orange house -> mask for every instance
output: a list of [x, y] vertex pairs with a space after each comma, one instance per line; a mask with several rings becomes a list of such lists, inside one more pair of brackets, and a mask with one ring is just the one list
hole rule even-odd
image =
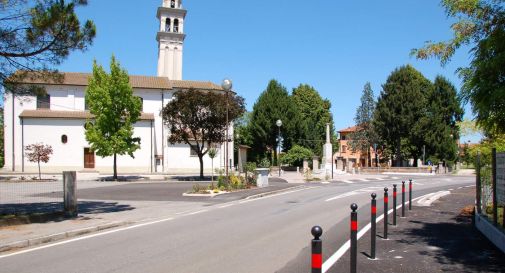
[[[339, 151], [334, 155], [334, 159], [336, 162], [337, 170], [347, 171], [350, 172], [354, 168], [365, 167], [369, 166], [368, 162], [368, 158], [367, 154], [360, 151], [353, 152], [348, 143], [350, 139], [351, 134], [359, 130], [360, 126], [354, 126], [338, 131], [339, 135]], [[375, 166], [376, 159], [376, 155], [374, 151], [373, 147], [370, 147], [371, 160], [372, 160], [370, 165]]]

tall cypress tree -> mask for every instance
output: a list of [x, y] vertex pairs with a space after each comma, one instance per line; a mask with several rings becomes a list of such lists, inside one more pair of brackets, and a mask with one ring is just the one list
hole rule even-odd
[[445, 78], [441, 76], [437, 76], [434, 83], [434, 87], [429, 97], [429, 102], [427, 120], [425, 124], [429, 126], [425, 133], [426, 141], [427, 155], [434, 159], [445, 161], [456, 161], [458, 149], [456, 140], [459, 139], [459, 129], [457, 123], [461, 121], [464, 113], [455, 87]]
[[322, 155], [322, 148], [325, 143], [326, 131], [326, 124], [329, 123], [331, 128], [330, 132], [333, 136], [333, 119], [330, 111], [331, 105], [330, 101], [322, 98], [316, 89], [309, 85], [305, 84], [302, 84], [295, 88], [293, 90], [292, 98], [300, 114], [302, 120], [300, 124], [301, 133], [300, 138], [295, 142], [302, 146], [310, 149], [317, 155]]
[[271, 80], [266, 89], [260, 96], [253, 107], [249, 128], [253, 141], [251, 156], [257, 160], [267, 156], [268, 150], [276, 150], [278, 133], [279, 128], [275, 125], [278, 119], [282, 120], [283, 124], [281, 128], [281, 137], [283, 141], [282, 149], [285, 151], [290, 149], [295, 140], [299, 138], [299, 130], [300, 116], [285, 87], [275, 80]]
[[386, 82], [380, 95], [374, 115], [374, 120], [373, 124], [375, 129], [387, 148], [394, 152], [394, 166], [403, 166], [403, 159], [404, 155], [410, 155], [416, 163], [422, 152], [424, 143], [423, 130], [424, 127], [422, 122], [426, 116], [427, 108], [427, 98], [432, 87], [431, 82], [427, 79], [418, 71], [411, 66], [407, 65], [396, 69], [391, 73]]
[[355, 124], [359, 126], [357, 131], [351, 134], [349, 144], [350, 148], [354, 151], [359, 151], [367, 155], [367, 166], [371, 167], [371, 156], [370, 149], [376, 142], [377, 138], [374, 130], [372, 124], [373, 117], [375, 110], [376, 104], [373, 92], [371, 86], [369, 82], [367, 82], [364, 87], [361, 99], [361, 104], [357, 109], [355, 119]]

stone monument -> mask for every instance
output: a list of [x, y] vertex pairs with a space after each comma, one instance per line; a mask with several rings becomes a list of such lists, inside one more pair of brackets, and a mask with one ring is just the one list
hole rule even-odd
[[332, 149], [332, 145], [330, 139], [330, 125], [328, 122], [326, 125], [326, 142], [323, 147], [323, 160], [321, 163], [321, 169], [327, 170], [331, 171], [332, 167], [333, 154]]

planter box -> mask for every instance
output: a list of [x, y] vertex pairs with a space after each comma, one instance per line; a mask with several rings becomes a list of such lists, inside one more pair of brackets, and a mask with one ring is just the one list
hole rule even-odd
[[256, 169], [255, 169], [257, 176], [257, 187], [261, 188], [262, 187], [267, 187], [269, 186], [268, 181], [268, 176], [270, 172], [270, 169], [268, 168], [258, 168]]

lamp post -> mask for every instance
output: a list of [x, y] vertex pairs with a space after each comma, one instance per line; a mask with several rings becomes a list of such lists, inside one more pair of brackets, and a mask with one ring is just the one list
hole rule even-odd
[[276, 124], [278, 128], [278, 150], [277, 157], [279, 169], [279, 178], [281, 175], [281, 167], [280, 160], [281, 142], [281, 138], [280, 129], [282, 125], [282, 121], [280, 119], [276, 121]]
[[226, 135], [225, 156], [225, 161], [226, 177], [229, 177], [228, 168], [228, 164], [229, 150], [228, 152], [229, 146], [228, 148], [229, 142], [229, 130], [228, 109], [228, 103], [229, 105], [228, 98], [228, 94], [230, 90], [231, 90], [233, 85], [231, 80], [227, 78], [225, 78], [222, 82], [221, 86], [225, 92], [226, 98]]

